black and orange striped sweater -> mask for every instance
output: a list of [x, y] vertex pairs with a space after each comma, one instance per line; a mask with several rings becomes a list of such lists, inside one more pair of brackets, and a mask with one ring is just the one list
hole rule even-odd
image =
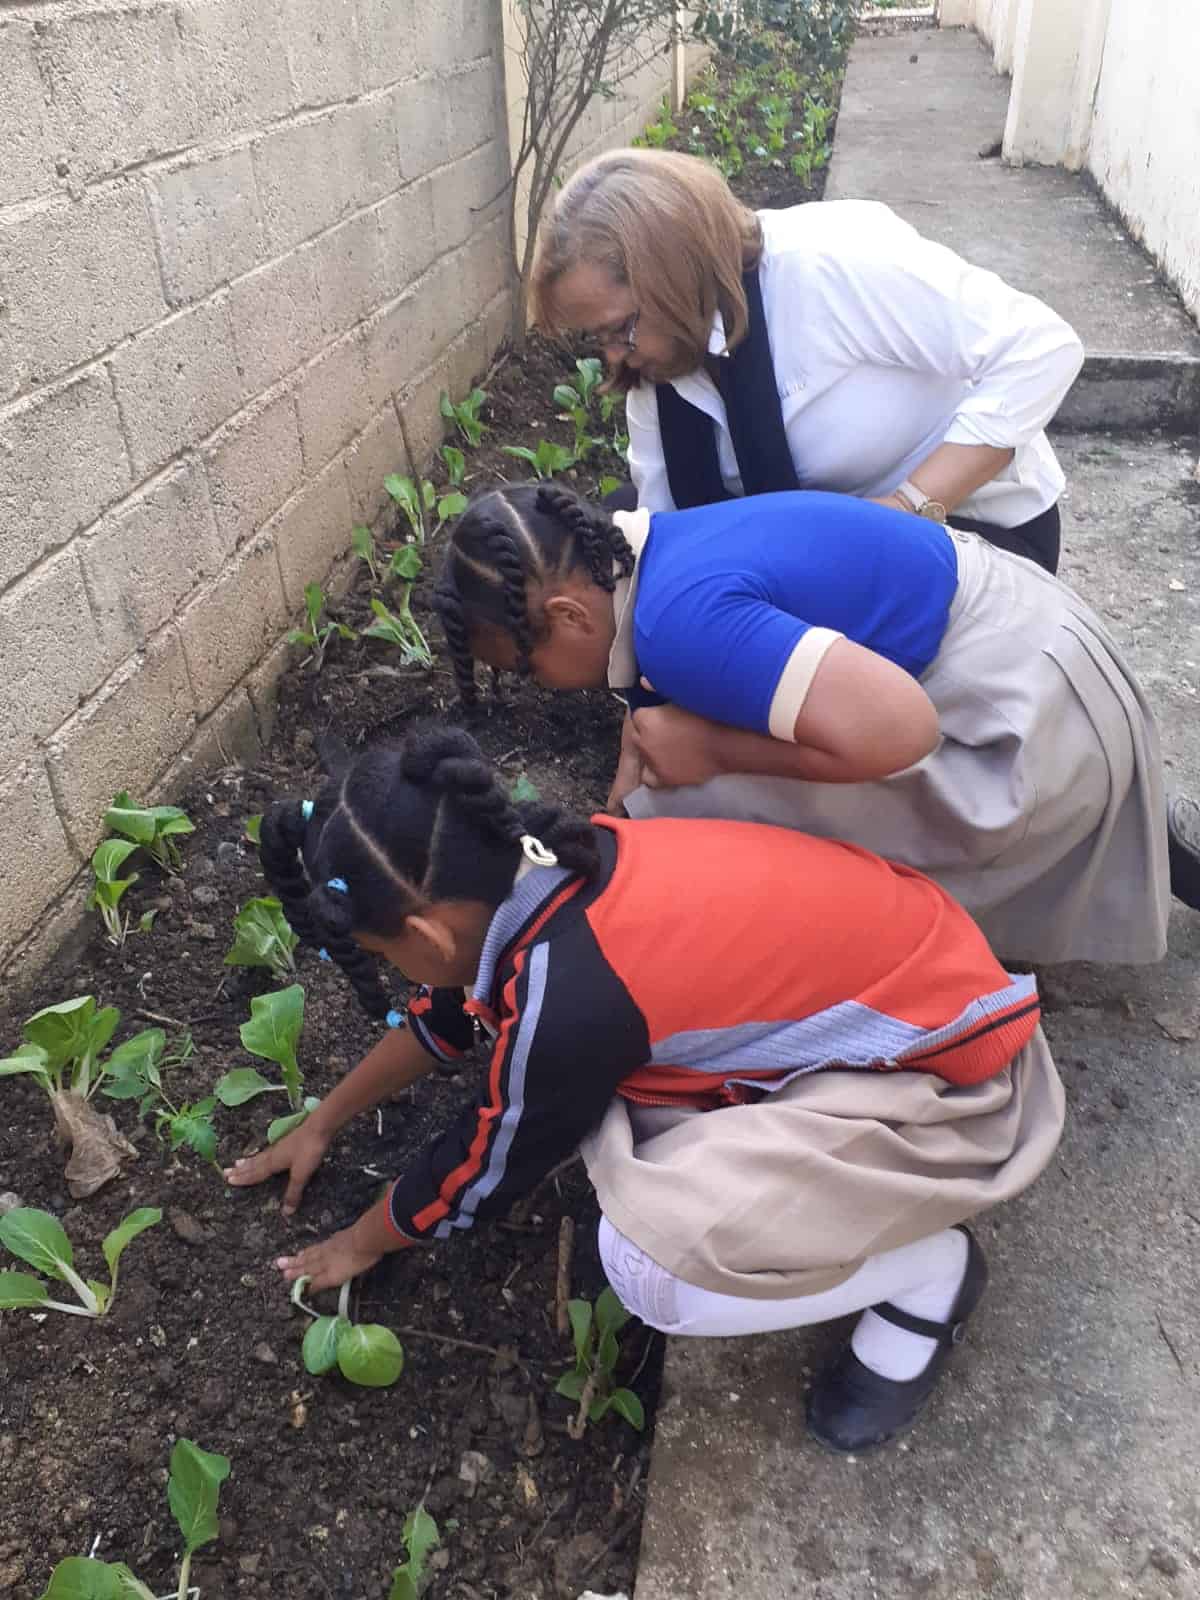
[[526, 867], [489, 925], [475, 990], [426, 990], [409, 1005], [408, 1024], [432, 1055], [452, 1060], [485, 1034], [492, 1040], [487, 1078], [479, 1099], [391, 1189], [391, 1217], [398, 1231], [411, 1238], [441, 1237], [505, 1210], [573, 1149], [602, 1116], [613, 1094], [646, 1104], [684, 1104], [708, 1110], [761, 1098], [803, 1073], [832, 1069], [929, 1071], [956, 1085], [970, 1085], [1004, 1070], [1040, 1021], [1035, 981], [1005, 973], [967, 913], [928, 877], [853, 846], [753, 823], [678, 819], [620, 821], [597, 817], [602, 870], [591, 883], [558, 867]]

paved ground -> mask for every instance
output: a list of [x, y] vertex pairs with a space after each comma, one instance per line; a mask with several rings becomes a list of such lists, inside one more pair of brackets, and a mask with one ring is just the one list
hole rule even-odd
[[[823, 1453], [803, 1431], [803, 1389], [849, 1325], [742, 1341], [673, 1341], [668, 1352], [636, 1600], [1181, 1600], [1200, 1595], [1200, 915], [1176, 911], [1168, 960], [1155, 969], [1062, 967], [1041, 974], [1048, 1032], [1070, 1096], [1067, 1132], [1057, 1160], [1031, 1192], [982, 1223], [993, 1287], [930, 1412], [908, 1440], [881, 1454], [847, 1461]], [[1002, 130], [1005, 89], [972, 36], [928, 34], [858, 41], [845, 90], [830, 194], [884, 198], [930, 233], [1050, 301], [1079, 327], [1091, 353], [1196, 356], [1200, 337], [1085, 184], [1064, 174], [979, 161], [977, 148]], [[1169, 781], [1200, 795], [1200, 498], [1195, 441], [1092, 433], [1056, 436], [1067, 475], [1064, 576], [1094, 603], [1126, 650], [1160, 717]], [[1107, 401], [1120, 414], [1129, 391], [1095, 382], [1085, 422], [1094, 427]]]

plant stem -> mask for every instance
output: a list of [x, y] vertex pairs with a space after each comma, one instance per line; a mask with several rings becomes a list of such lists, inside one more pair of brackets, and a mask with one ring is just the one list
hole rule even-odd
[[187, 1600], [192, 1552], [190, 1550], [185, 1552], [181, 1564], [179, 1586], [177, 1592], [177, 1600]]
[[351, 1285], [351, 1280], [347, 1280], [341, 1287], [339, 1291], [338, 1308], [337, 1314], [348, 1321], [350, 1320], [349, 1311], [349, 1305]]
[[86, 1282], [66, 1262], [58, 1261], [64, 1279], [75, 1292], [86, 1309], [83, 1314], [95, 1317], [100, 1315], [99, 1306], [95, 1295]]
[[50, 1299], [40, 1302], [44, 1308], [56, 1310], [68, 1314], [93, 1318], [99, 1315], [98, 1311], [91, 1311], [82, 1306], [77, 1306]]

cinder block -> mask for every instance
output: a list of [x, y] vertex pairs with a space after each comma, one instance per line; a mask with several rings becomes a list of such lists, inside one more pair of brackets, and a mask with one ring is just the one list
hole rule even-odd
[[311, 0], [283, 0], [289, 64], [297, 105], [320, 106], [347, 99], [356, 94], [360, 87], [357, 17], [355, 0], [321, 0], [317, 5]]
[[0, 789], [0, 961], [4, 959], [35, 924], [46, 907], [68, 886], [79, 867], [60, 822], [46, 773], [40, 762], [14, 772], [8, 768], [8, 780]]
[[435, 364], [424, 374], [412, 382], [398, 401], [402, 408], [409, 437], [419, 471], [427, 471], [436, 449], [446, 438], [444, 421], [440, 413], [440, 395], [442, 390], [449, 387], [445, 371], [440, 364]]
[[448, 88], [445, 79], [425, 76], [400, 85], [389, 93], [388, 99], [392, 109], [397, 150], [403, 179], [407, 182], [418, 180], [449, 159], [450, 140]]
[[42, 194], [53, 193], [57, 187], [56, 160], [62, 152], [57, 113], [44, 88], [34, 57], [34, 28], [29, 21], [0, 18], [0, 67], [3, 77], [3, 92], [0, 96], [0, 148], [4, 153], [0, 165], [0, 207]]
[[460, 64], [499, 50], [501, 43], [501, 7], [481, 4], [476, 0], [434, 0], [416, 7], [417, 17], [414, 58], [425, 69], [453, 68]]
[[383, 406], [363, 432], [352, 443], [345, 453], [345, 469], [350, 493], [353, 522], [373, 525], [390, 502], [382, 482], [389, 473], [408, 473], [402, 437], [394, 406], [390, 401]]
[[498, 136], [494, 78], [494, 66], [490, 59], [484, 59], [440, 81], [447, 109], [447, 141], [444, 159], [451, 162]]
[[312, 237], [341, 219], [379, 200], [398, 184], [395, 134], [389, 105], [384, 101], [367, 101], [290, 123], [263, 136], [253, 147], [255, 172], [268, 250], [277, 255]]
[[445, 246], [440, 238], [434, 215], [432, 180], [425, 179], [413, 183], [385, 199], [377, 208], [380, 240], [379, 293], [376, 303], [381, 304], [399, 294], [422, 275]]
[[246, 409], [220, 430], [203, 452], [216, 520], [226, 552], [231, 551], [257, 529], [291, 496], [303, 477], [303, 464], [294, 399], [290, 393]]
[[39, 57], [56, 106], [74, 178], [88, 179], [193, 143], [203, 125], [172, 7], [83, 11], [65, 15], [50, 13], [40, 25]]
[[343, 333], [366, 316], [387, 292], [383, 269], [383, 246], [378, 215], [375, 210], [368, 210], [338, 225], [322, 235], [309, 247], [313, 260], [320, 301], [323, 328], [328, 337]]
[[187, 445], [198, 443], [238, 408], [243, 397], [243, 382], [238, 373], [233, 346], [228, 295], [222, 294], [189, 310], [175, 314], [115, 354], [110, 360], [135, 472], [142, 477]]
[[115, 663], [103, 645], [89, 606], [79, 562], [72, 547], [49, 558], [26, 579], [17, 583], [0, 600], [0, 772], [32, 757], [38, 744], [50, 735], [106, 677]]
[[167, 299], [173, 307], [194, 299], [253, 268], [263, 255], [252, 163], [247, 149], [222, 157], [155, 172], [147, 180]]
[[278, 0], [223, 0], [215, 6], [211, 0], [180, 0], [170, 8], [180, 35], [206, 137], [257, 128], [287, 113], [296, 100], [289, 75], [284, 23]]
[[262, 750], [256, 713], [245, 688], [240, 686], [199, 725], [193, 737], [163, 778], [160, 787], [164, 793], [179, 793], [186, 790], [200, 775], [230, 767], [253, 764]]
[[236, 353], [246, 392], [259, 394], [317, 352], [324, 339], [312, 248], [305, 248], [292, 253], [237, 280], [230, 288], [230, 304]]
[[306, 470], [314, 474], [364, 428], [380, 401], [373, 393], [362, 338], [356, 330], [334, 345], [306, 370], [296, 391], [302, 445]]
[[94, 369], [60, 387], [0, 410], [0, 590], [52, 548], [92, 521], [105, 505], [118, 498], [131, 483], [131, 474], [110, 380], [105, 371]]
[[229, 561], [215, 582], [195, 596], [180, 613], [179, 624], [198, 712], [206, 717], [267, 652], [286, 625], [287, 610], [272, 536], [266, 532], [256, 537]]
[[158, 320], [165, 308], [145, 198], [135, 182], [123, 181], [88, 191], [80, 201], [61, 198], [0, 229], [0, 282], [4, 287], [8, 344], [20, 387], [47, 380], [107, 350], [121, 338]]
[[284, 638], [273, 648], [251, 675], [246, 685], [248, 696], [256, 718], [259, 737], [264, 747], [268, 746], [274, 738], [277, 717], [279, 680], [293, 657], [294, 649]]
[[358, 0], [358, 31], [361, 79], [364, 89], [375, 89], [414, 74], [424, 64], [416, 49], [418, 6], [415, 0], [399, 3], [395, 0]]
[[334, 560], [349, 547], [353, 519], [343, 463], [339, 460], [333, 462], [284, 507], [264, 532], [274, 538], [285, 592], [291, 615], [298, 616], [302, 611], [304, 586], [310, 582], [323, 582]]
[[[433, 360], [437, 330], [432, 312], [438, 288], [431, 282], [427, 288], [423, 283], [418, 291], [408, 293], [380, 310], [363, 324], [362, 332], [371, 389], [375, 395], [385, 398], [402, 389]], [[444, 300], [444, 285], [440, 293]]]
[[493, 139], [454, 164], [434, 174], [429, 181], [432, 190], [433, 232], [440, 249], [444, 251], [456, 248], [498, 216], [503, 217], [508, 200], [508, 172], [506, 151], [500, 139]]
[[149, 637], [159, 629], [197, 585], [216, 576], [225, 556], [218, 536], [203, 471], [198, 461], [188, 460], [142, 489], [103, 518], [78, 544], [87, 586], [102, 638], [115, 653], [144, 648]]
[[191, 690], [181, 642], [173, 629], [166, 629], [143, 652], [129, 661], [57, 732], [46, 749], [47, 769], [67, 834], [76, 851], [88, 858], [106, 832], [102, 814], [120, 788], [145, 796], [187, 741], [196, 727]]
[[[92, 874], [79, 870], [63, 892], [49, 898], [43, 907], [31, 898], [19, 905], [12, 925], [7, 914], [7, 896], [0, 908], [0, 979], [4, 984], [5, 999], [17, 1015], [28, 1015], [42, 1003], [42, 975], [52, 962], [63, 972], [84, 954], [91, 932], [91, 916], [85, 904]], [[16, 997], [23, 992], [28, 994], [28, 1003], [16, 1004]]]

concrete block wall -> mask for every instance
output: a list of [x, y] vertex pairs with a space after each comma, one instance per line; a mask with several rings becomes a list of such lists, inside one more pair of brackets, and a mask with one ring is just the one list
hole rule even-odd
[[272, 683], [287, 655], [278, 640], [300, 608], [304, 583], [324, 578], [348, 545], [351, 525], [381, 512], [385, 472], [406, 469], [397, 406], [420, 454], [439, 440], [438, 391], [462, 392], [507, 328], [509, 286], [502, 193], [508, 173], [499, 6], [480, 0], [142, 0], [102, 7], [90, 0], [53, 0], [0, 7], [0, 974], [65, 927], [78, 912], [86, 861], [102, 834], [101, 812], [120, 786], [144, 796], [173, 794], [203, 765], [251, 753], [270, 727]]

